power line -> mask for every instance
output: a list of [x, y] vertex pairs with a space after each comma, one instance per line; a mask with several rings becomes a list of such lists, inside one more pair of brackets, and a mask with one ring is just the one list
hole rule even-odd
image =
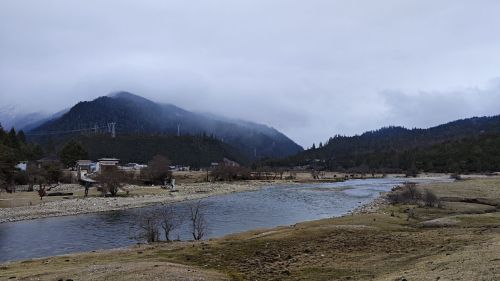
[[27, 136], [33, 136], [54, 135], [59, 135], [75, 133], [80, 132], [93, 132], [96, 134], [101, 129], [107, 129], [113, 138], [116, 137], [116, 132], [115, 128], [116, 122], [110, 122], [112, 123], [107, 123], [107, 126], [99, 126], [96, 124], [92, 127], [85, 128], [79, 129], [68, 130], [58, 131], [34, 132], [36, 133], [26, 133]]

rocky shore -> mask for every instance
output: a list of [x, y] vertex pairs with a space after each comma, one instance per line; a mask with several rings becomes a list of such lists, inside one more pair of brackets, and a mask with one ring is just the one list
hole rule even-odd
[[379, 211], [382, 207], [388, 205], [389, 203], [387, 196], [390, 192], [383, 192], [379, 197], [368, 203], [360, 206], [354, 209], [348, 213], [349, 215], [360, 214], [364, 214], [375, 213]]

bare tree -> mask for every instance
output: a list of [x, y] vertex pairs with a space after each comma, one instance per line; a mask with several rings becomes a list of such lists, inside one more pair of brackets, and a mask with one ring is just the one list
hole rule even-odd
[[293, 180], [297, 178], [297, 172], [295, 171], [289, 171], [289, 174], [286, 178], [286, 179], [291, 180]]
[[393, 192], [388, 194], [388, 197], [391, 202], [396, 203], [414, 204], [418, 202], [421, 198], [421, 195], [415, 183], [405, 182], [403, 185], [395, 187], [393, 190]]
[[416, 183], [409, 182], [405, 182], [404, 185], [404, 187], [408, 193], [410, 200], [412, 200], [415, 202], [420, 199], [421, 196], [417, 187]]
[[439, 198], [435, 193], [428, 189], [424, 189], [422, 197], [423, 201], [423, 204], [428, 207], [436, 207], [441, 208], [442, 206], [441, 200]]
[[279, 168], [277, 169], [277, 173], [279, 176], [280, 180], [283, 180], [283, 176], [286, 170], [284, 169], [286, 168]]
[[108, 192], [112, 197], [116, 196], [120, 188], [122, 188], [125, 181], [127, 181], [127, 176], [124, 172], [119, 170], [115, 167], [108, 167], [102, 171], [97, 177], [97, 181], [102, 185], [100, 189], [103, 195], [106, 195]]
[[61, 166], [57, 163], [44, 163], [40, 168], [36, 167], [30, 168], [29, 174], [30, 174], [29, 179], [31, 187], [34, 183], [40, 185], [37, 191], [39, 196], [41, 200], [47, 195], [47, 191], [49, 191], [53, 188], [58, 187], [62, 174]]
[[313, 179], [319, 179], [320, 175], [319, 176], [319, 171], [315, 170], [311, 170], [311, 172], [310, 172]]
[[41, 184], [40, 185], [38, 191], [37, 191], [41, 201], [43, 198], [44, 197], [47, 195], [46, 188], [46, 187]]
[[182, 218], [177, 215], [173, 207], [172, 206], [168, 206], [166, 207], [160, 211], [159, 216], [159, 222], [162, 229], [163, 229], [166, 241], [171, 241], [170, 239], [170, 235], [172, 231], [180, 227], [181, 226], [183, 221]]
[[147, 212], [143, 212], [138, 215], [137, 219], [138, 233], [137, 238], [145, 240], [149, 243], [158, 242], [160, 238], [160, 222], [158, 214]]
[[171, 181], [172, 177], [172, 173], [169, 168], [171, 161], [165, 157], [161, 155], [155, 155], [152, 160], [148, 162], [148, 167], [141, 170], [141, 177], [146, 180], [150, 181], [151, 183], [156, 184], [165, 185], [167, 181]]
[[441, 200], [439, 198], [435, 193], [430, 190], [426, 189], [421, 189], [417, 188], [416, 184], [407, 182], [400, 186], [394, 188], [392, 192], [387, 195], [387, 197], [391, 202], [395, 204], [399, 203], [408, 204], [417, 204], [420, 206], [434, 207], [441, 208], [442, 206]]
[[211, 171], [211, 175], [214, 181], [224, 181], [243, 180], [247, 180], [251, 179], [251, 172], [248, 168], [225, 165], [219, 165], [219, 166]]
[[191, 229], [194, 240], [200, 240], [206, 235], [207, 229], [207, 224], [204, 213], [203, 212], [203, 205], [201, 201], [202, 200], [190, 204], [190, 207], [189, 205], [190, 213]]
[[84, 185], [85, 190], [84, 192], [84, 196], [85, 198], [88, 197], [89, 190], [91, 185], [89, 182], [85, 182]]
[[1, 173], [0, 175], [0, 195], [2, 192], [3, 191], [5, 190], [6, 192], [8, 188], [7, 187], [7, 182], [3, 179]]

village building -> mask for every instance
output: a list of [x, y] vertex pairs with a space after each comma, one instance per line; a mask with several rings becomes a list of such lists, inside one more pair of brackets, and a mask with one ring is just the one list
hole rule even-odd
[[26, 171], [27, 170], [28, 162], [29, 161], [21, 161], [17, 163], [15, 167], [20, 170], [22, 171]]
[[225, 166], [236, 167], [240, 167], [240, 164], [235, 161], [231, 160], [227, 158], [223, 158], [223, 163]]
[[124, 169], [123, 168], [127, 169], [136, 170], [140, 170], [144, 168], [147, 168], [147, 165], [143, 164], [133, 163], [128, 163], [120, 168]]
[[75, 167], [76, 167], [76, 172], [78, 181], [83, 184], [90, 186], [90, 184], [96, 182], [87, 176], [95, 171], [96, 167], [96, 163], [95, 163], [90, 160], [77, 160]]
[[100, 172], [100, 171], [109, 167], [114, 167], [118, 166], [119, 162], [119, 159], [115, 158], [99, 158], [96, 165], [96, 172]]
[[190, 166], [178, 165], [173, 165], [168, 168], [172, 171], [190, 171], [191, 169], [191, 167]]
[[95, 168], [95, 163], [94, 163], [90, 160], [78, 160], [76, 163], [76, 167], [77, 171], [84, 171], [90, 173], [92, 170], [93, 165]]
[[60, 158], [53, 154], [48, 156], [47, 156], [36, 161], [38, 168], [40, 168], [45, 165], [48, 164], [52, 164], [59, 165], [60, 163]]

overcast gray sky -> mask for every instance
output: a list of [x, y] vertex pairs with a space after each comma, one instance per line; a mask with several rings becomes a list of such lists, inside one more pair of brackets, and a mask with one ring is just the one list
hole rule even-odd
[[387, 125], [402, 125], [410, 127], [426, 127], [463, 117], [500, 114], [500, 1], [494, 0], [376, 0], [315, 1], [278, 0], [123, 1], [82, 0], [78, 1], [1, 0], [0, 5], [0, 106], [13, 105], [20, 111], [56, 111], [68, 107], [81, 100], [88, 100], [119, 90], [127, 90], [156, 101], [172, 103], [190, 110], [209, 112], [265, 123], [279, 129], [305, 147], [336, 134], [353, 134]]

